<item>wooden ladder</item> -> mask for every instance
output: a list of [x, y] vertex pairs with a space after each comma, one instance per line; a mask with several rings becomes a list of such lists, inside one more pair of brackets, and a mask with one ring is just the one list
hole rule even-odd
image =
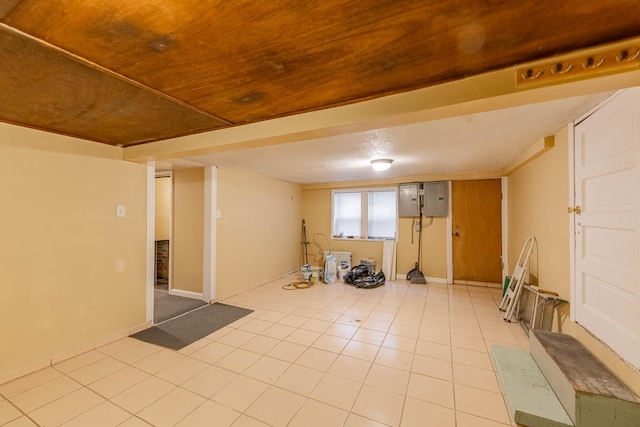
[[510, 322], [517, 313], [517, 308], [522, 287], [524, 283], [525, 276], [528, 271], [530, 257], [536, 242], [534, 236], [529, 236], [526, 240], [522, 248], [521, 252], [502, 300], [499, 309], [504, 312], [503, 319]]

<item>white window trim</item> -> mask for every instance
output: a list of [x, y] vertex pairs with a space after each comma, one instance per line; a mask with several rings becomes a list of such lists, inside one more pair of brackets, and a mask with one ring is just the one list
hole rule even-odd
[[[390, 240], [398, 240], [398, 225], [399, 221], [398, 212], [398, 194], [397, 187], [377, 187], [375, 188], [355, 188], [335, 189], [331, 191], [331, 240], [354, 241], [367, 241], [372, 242]], [[396, 194], [396, 223], [395, 238], [376, 238], [362, 237], [364, 236], [368, 236], [368, 216], [361, 216], [361, 236], [347, 237], [341, 237], [335, 236], [334, 229], [334, 202], [336, 193], [353, 193], [385, 192], [394, 191]], [[368, 213], [368, 196], [366, 197], [361, 197], [361, 212], [364, 212]]]

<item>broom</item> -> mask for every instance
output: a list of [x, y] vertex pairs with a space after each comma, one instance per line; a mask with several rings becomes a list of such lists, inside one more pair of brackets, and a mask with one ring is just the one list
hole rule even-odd
[[410, 284], [425, 284], [427, 283], [423, 273], [420, 270], [421, 248], [422, 226], [422, 204], [420, 207], [419, 231], [418, 244], [418, 259], [413, 270], [409, 274], [411, 275], [410, 280]]

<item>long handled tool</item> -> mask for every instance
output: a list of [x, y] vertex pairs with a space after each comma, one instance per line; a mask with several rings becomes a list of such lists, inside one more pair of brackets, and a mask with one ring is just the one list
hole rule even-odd
[[420, 210], [418, 242], [418, 258], [414, 269], [407, 273], [407, 279], [413, 284], [427, 284], [424, 274], [420, 270], [421, 251], [422, 229], [423, 198], [420, 195]]

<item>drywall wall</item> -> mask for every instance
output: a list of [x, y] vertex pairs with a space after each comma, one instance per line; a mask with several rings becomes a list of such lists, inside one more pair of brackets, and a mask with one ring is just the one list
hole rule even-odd
[[172, 181], [171, 177], [160, 177], [155, 179], [155, 240], [170, 240], [170, 231], [171, 209]]
[[[343, 251], [350, 251], [355, 262], [362, 258], [374, 258], [379, 264], [382, 259], [382, 241], [358, 241], [338, 239], [331, 239], [331, 188], [309, 189], [303, 191], [304, 198], [303, 213], [307, 226], [307, 236], [309, 241], [319, 243], [323, 250], [328, 250], [329, 243], [332, 250]], [[425, 276], [446, 281], [446, 218], [435, 218], [431, 224], [429, 219], [422, 218], [424, 227], [422, 234], [421, 270]], [[415, 267], [418, 256], [418, 233], [414, 231], [413, 218], [400, 218], [398, 225], [398, 235], [396, 268], [397, 274], [404, 275]], [[310, 263], [314, 264], [319, 261], [318, 250], [315, 244], [309, 245]], [[384, 183], [377, 186], [384, 187]]]
[[[10, 379], [14, 373], [26, 373], [29, 369], [45, 366], [54, 358], [71, 352], [89, 349], [96, 343], [145, 324], [146, 236], [146, 166], [116, 159], [121, 149], [0, 123], [0, 219], [0, 311], [2, 318], [0, 325], [0, 381]], [[125, 218], [116, 218], [116, 205], [125, 205]], [[124, 272], [115, 273], [115, 260], [124, 260]]]
[[[531, 272], [540, 287], [557, 292], [563, 299], [570, 300], [571, 296], [570, 283], [570, 258], [569, 246], [572, 240], [569, 234], [569, 217], [567, 210], [569, 203], [569, 176], [568, 167], [570, 143], [568, 129], [565, 128], [555, 135], [555, 146], [537, 159], [512, 173], [508, 178], [509, 204], [509, 271], [512, 271], [525, 240], [530, 235], [535, 235], [537, 242], [537, 248], [533, 254], [531, 262]], [[606, 346], [579, 325], [569, 319], [569, 304], [564, 304], [555, 316], [553, 330], [573, 335], [636, 393], [640, 395], [640, 373], [628, 365]]]
[[301, 210], [302, 200], [300, 186], [292, 183], [219, 169], [217, 176], [217, 206], [220, 216], [217, 220], [216, 239], [216, 290], [218, 299], [223, 299], [254, 286], [264, 283], [299, 268], [301, 241]]
[[204, 168], [199, 168], [173, 170], [173, 211], [172, 224], [173, 239], [172, 246], [172, 289], [200, 294], [203, 292], [203, 261], [204, 239]]

